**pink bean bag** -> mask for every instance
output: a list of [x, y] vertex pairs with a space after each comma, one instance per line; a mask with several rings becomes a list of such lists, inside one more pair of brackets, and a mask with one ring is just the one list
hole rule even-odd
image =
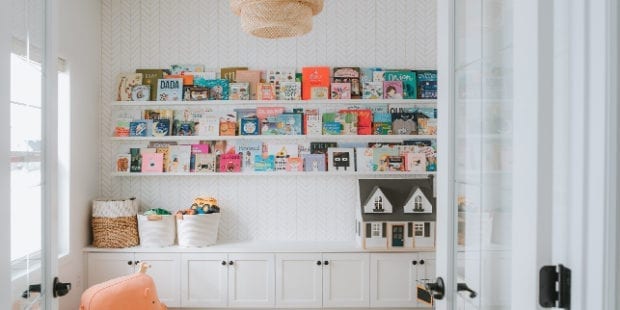
[[139, 271], [134, 274], [113, 279], [93, 286], [89, 288], [82, 294], [81, 299], [80, 310], [166, 310], [167, 306], [159, 301], [155, 285], [153, 279], [145, 273], [148, 265], [142, 263]]

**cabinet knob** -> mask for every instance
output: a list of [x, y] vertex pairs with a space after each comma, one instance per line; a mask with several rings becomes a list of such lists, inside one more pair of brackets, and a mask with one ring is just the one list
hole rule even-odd
[[221, 265], [226, 266], [227, 265], [226, 261], [222, 261], [221, 264]]
[[322, 264], [320, 260], [315, 263], [319, 266]]
[[325, 260], [323, 264], [325, 265], [329, 265], [329, 261], [326, 260], [326, 262]]
[[415, 261], [412, 261], [413, 266], [414, 265], [417, 265], [418, 262], [414, 260]]
[[420, 260], [420, 265], [424, 265], [424, 260]]
[[132, 261], [128, 261], [127, 264], [131, 266], [133, 263]]
[[138, 260], [133, 263], [136, 265], [137, 265], [141, 262]]
[[230, 262], [227, 264], [232, 265], [235, 263], [233, 261], [228, 261]]

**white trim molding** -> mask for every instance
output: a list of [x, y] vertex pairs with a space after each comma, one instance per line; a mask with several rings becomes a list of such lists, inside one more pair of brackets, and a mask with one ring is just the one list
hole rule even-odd
[[[10, 256], [11, 242], [10, 190], [10, 111], [10, 83], [0, 83], [0, 122], [4, 127], [0, 128], [0, 197], [2, 197], [0, 203], [4, 216], [0, 217], [0, 287], [6, 288], [0, 291], [0, 309], [11, 309], [10, 298], [11, 289], [5, 289], [11, 287], [11, 269]], [[11, 37], [10, 33], [11, 9], [11, 5], [7, 8], [0, 10], [0, 73], [2, 81], [10, 81], [10, 57], [11, 51], [10, 47]]]

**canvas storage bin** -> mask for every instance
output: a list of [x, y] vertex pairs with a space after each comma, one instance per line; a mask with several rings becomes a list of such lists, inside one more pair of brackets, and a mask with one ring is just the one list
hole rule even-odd
[[144, 247], [164, 247], [174, 245], [176, 232], [175, 217], [174, 215], [137, 215], [140, 245]]
[[185, 215], [176, 218], [177, 226], [177, 237], [179, 246], [188, 247], [202, 247], [215, 244], [217, 240], [218, 229], [221, 213], [213, 213], [209, 214]]
[[121, 248], [135, 246], [139, 244], [138, 226], [136, 214], [138, 213], [139, 205], [135, 198], [127, 199], [98, 199], [93, 201], [91, 225], [93, 234], [93, 246], [103, 248]]

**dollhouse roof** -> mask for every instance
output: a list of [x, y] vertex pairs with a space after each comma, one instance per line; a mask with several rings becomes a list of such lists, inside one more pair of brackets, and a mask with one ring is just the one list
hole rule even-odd
[[[367, 222], [400, 221], [422, 221], [435, 220], [435, 200], [432, 189], [432, 179], [369, 179], [365, 180], [359, 180], [359, 192], [361, 205], [359, 206], [361, 213], [362, 221]], [[418, 188], [421, 190], [433, 207], [433, 213], [425, 215], [413, 213], [405, 213], [403, 207]], [[377, 189], [380, 188], [383, 193], [392, 205], [392, 213], [364, 213], [364, 207]]]

